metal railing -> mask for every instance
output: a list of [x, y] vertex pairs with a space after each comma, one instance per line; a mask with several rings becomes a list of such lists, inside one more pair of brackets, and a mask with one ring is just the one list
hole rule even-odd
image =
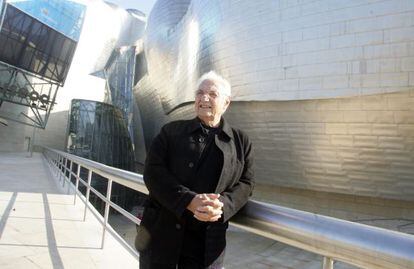
[[[402, 233], [315, 214], [274, 205], [250, 200], [244, 208], [231, 220], [231, 224], [253, 233], [323, 256], [323, 269], [334, 269], [334, 261], [340, 261], [352, 265], [364, 268], [414, 269], [414, 236]], [[111, 188], [113, 181], [145, 194], [149, 193], [143, 181], [142, 175], [106, 166], [102, 164], [49, 148], [45, 148], [44, 155], [58, 176], [69, 183], [72, 175], [76, 178], [74, 199], [76, 203], [76, 195], [80, 196], [85, 203], [84, 220], [86, 216], [86, 211], [89, 206], [90, 190], [106, 203], [103, 224], [102, 247], [104, 246], [105, 232], [107, 228], [110, 206], [114, 209], [138, 225], [140, 220], [111, 201]], [[107, 193], [105, 197], [91, 186], [92, 172], [108, 179]], [[88, 170], [88, 181], [80, 179], [80, 171], [81, 167]], [[84, 199], [79, 189], [79, 182], [86, 187], [86, 196]], [[72, 172], [73, 164], [77, 164], [77, 173]]]
[[[70, 154], [49, 148], [44, 147], [43, 154], [55, 175], [62, 184], [62, 188], [67, 184], [74, 189], [74, 205], [76, 204], [77, 196], [84, 202], [85, 206], [82, 220], [86, 221], [86, 214], [88, 209], [94, 214], [98, 221], [102, 222], [103, 228], [101, 246], [102, 249], [105, 244], [105, 236], [108, 229], [108, 223], [110, 207], [136, 224], [140, 225], [140, 219], [130, 213], [111, 201], [112, 187], [112, 183], [114, 182], [147, 195], [148, 191], [143, 181], [142, 175], [104, 165], [100, 163], [96, 162]], [[107, 188], [105, 196], [91, 186], [92, 174], [99, 175], [107, 179]], [[89, 201], [91, 191], [106, 204], [103, 218], [96, 210], [94, 210]], [[111, 233], [118, 238], [130, 252], [137, 256], [137, 252], [119, 236], [115, 231]], [[81, 168], [87, 169], [87, 180], [81, 179]], [[84, 197], [79, 188], [81, 183], [86, 189], [86, 194]], [[75, 173], [72, 168], [75, 163], [78, 166]], [[72, 176], [76, 179], [74, 186], [71, 181]]]

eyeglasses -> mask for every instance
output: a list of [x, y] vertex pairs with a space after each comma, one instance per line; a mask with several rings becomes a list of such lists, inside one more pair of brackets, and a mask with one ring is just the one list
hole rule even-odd
[[196, 93], [196, 97], [200, 97], [199, 98], [207, 94], [210, 97], [208, 98], [214, 99], [218, 98], [220, 96], [219, 92], [215, 91], [209, 91], [197, 90]]

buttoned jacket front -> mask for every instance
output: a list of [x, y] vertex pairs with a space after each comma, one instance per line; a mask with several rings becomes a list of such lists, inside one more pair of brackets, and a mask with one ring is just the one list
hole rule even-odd
[[[145, 208], [143, 217], [137, 238], [137, 246], [140, 251], [150, 250], [152, 261], [164, 263], [177, 263], [182, 243], [183, 232], [187, 224], [183, 215], [186, 208], [196, 194], [190, 187], [195, 175], [194, 170], [198, 165], [197, 138], [194, 134], [196, 129], [201, 127], [199, 118], [189, 120], [177, 121], [166, 124], [154, 140], [148, 153], [145, 165], [144, 180], [149, 192], [149, 200]], [[215, 135], [215, 143], [223, 155], [223, 164], [215, 192], [221, 194], [220, 200], [224, 203], [222, 218], [217, 222], [208, 223], [206, 234], [206, 248], [207, 256], [219, 255], [225, 246], [225, 232], [228, 225], [228, 221], [247, 201], [252, 192], [254, 184], [253, 177], [253, 160], [252, 146], [246, 134], [239, 130], [231, 127], [222, 117], [222, 131]]]

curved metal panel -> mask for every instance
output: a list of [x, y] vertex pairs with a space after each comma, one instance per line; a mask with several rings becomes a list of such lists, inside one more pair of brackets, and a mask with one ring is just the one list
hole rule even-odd
[[[233, 100], [241, 101], [290, 100], [302, 100], [324, 98], [332, 98], [398, 91], [404, 90], [409, 86], [408, 69], [397, 67], [404, 62], [412, 62], [413, 51], [411, 50], [412, 28], [408, 21], [414, 10], [413, 3], [407, 2], [389, 9], [380, 4], [367, 1], [357, 4], [350, 2], [345, 2], [337, 6], [319, 2], [311, 3], [293, 3], [274, 1], [260, 1], [252, 3], [245, 1], [208, 1], [194, 0], [177, 1], [159, 0], [150, 15], [145, 36], [145, 49], [148, 62], [149, 80], [160, 96], [166, 113], [183, 103], [192, 100], [195, 80], [205, 71], [214, 69], [229, 78], [233, 86]], [[366, 23], [371, 23], [362, 30], [357, 27]], [[395, 27], [402, 30], [388, 30]], [[378, 13], [385, 17], [377, 18]], [[405, 11], [411, 14], [400, 14]], [[390, 57], [397, 58], [394, 62]]]
[[414, 196], [414, 167], [414, 121], [413, 30], [414, 2], [402, 1], [395, 5], [390, 1], [381, 2], [363, 1], [359, 2], [343, 1], [339, 3], [296, 1], [238, 1], [234, 0], [214, 1], [176, 1], [160, 0], [154, 7], [149, 18], [143, 44], [147, 71], [137, 82], [134, 89], [135, 100], [139, 108], [147, 148], [163, 124], [169, 121], [194, 117], [192, 102], [196, 79], [205, 71], [214, 69], [230, 80], [232, 87], [232, 104], [225, 117], [235, 126], [246, 130], [255, 145], [257, 160], [257, 182], [264, 184], [412, 201]]
[[[92, 17], [96, 22], [101, 24], [100, 27], [105, 27], [105, 36], [103, 39], [102, 49], [96, 62], [95, 65], [91, 71], [95, 75], [101, 75], [107, 64], [114, 50], [124, 46], [134, 46], [137, 41], [141, 38], [145, 30], [146, 18], [133, 10], [127, 11], [121, 8], [98, 1], [98, 2], [91, 4], [88, 16]], [[111, 18], [110, 22], [106, 18]]]

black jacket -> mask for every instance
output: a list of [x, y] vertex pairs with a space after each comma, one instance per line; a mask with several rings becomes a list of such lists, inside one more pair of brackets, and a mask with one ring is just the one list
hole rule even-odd
[[[153, 141], [146, 160], [144, 174], [144, 180], [149, 192], [149, 200], [146, 205], [136, 241], [138, 250], [143, 251], [150, 250], [151, 261], [163, 263], [177, 263], [180, 253], [186, 221], [184, 214], [188, 205], [196, 194], [188, 187], [195, 174], [193, 170], [197, 152], [194, 149], [194, 143], [197, 143], [194, 131], [200, 127], [200, 119], [196, 119], [171, 122], [163, 126], [159, 134]], [[223, 203], [223, 217], [217, 222], [209, 222], [206, 229], [206, 251], [211, 258], [221, 253], [225, 246], [225, 233], [228, 226], [228, 221], [247, 201], [252, 192], [254, 184], [253, 171], [252, 146], [246, 134], [239, 130], [230, 127], [226, 121], [222, 118], [222, 131], [215, 136], [215, 143], [223, 154], [223, 165], [215, 192], [221, 194], [220, 199]]]

